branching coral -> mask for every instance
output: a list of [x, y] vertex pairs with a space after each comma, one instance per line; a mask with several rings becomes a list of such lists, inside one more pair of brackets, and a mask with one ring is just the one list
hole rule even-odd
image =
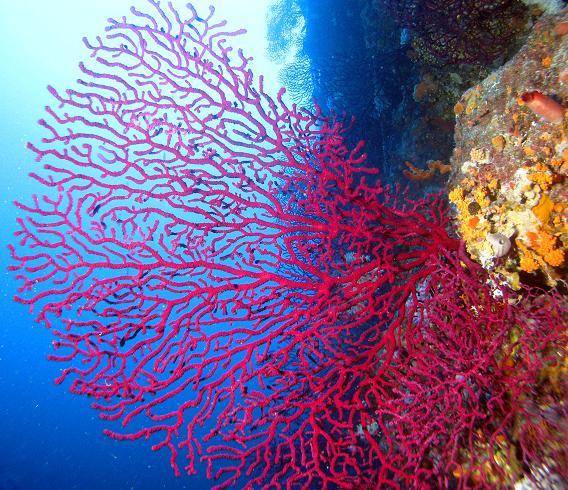
[[403, 174], [410, 180], [419, 181], [431, 179], [438, 173], [442, 175], [449, 173], [451, 170], [452, 166], [439, 160], [429, 160], [427, 163], [428, 170], [421, 169], [408, 161], [404, 162], [408, 169], [403, 170]]
[[409, 29], [415, 34], [414, 47], [419, 56], [431, 64], [474, 63], [490, 63], [508, 51], [515, 38], [524, 27], [526, 18], [526, 9], [518, 0], [465, 0], [448, 2], [447, 0], [387, 0], [392, 13], [401, 26]]

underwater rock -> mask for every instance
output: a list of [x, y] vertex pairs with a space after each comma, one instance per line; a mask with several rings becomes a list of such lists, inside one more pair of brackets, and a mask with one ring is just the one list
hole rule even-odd
[[[568, 64], [568, 38], [557, 27], [568, 23], [568, 8], [556, 15], [542, 17], [535, 25], [525, 44], [512, 59], [481, 82], [464, 93], [457, 105], [462, 110], [456, 112], [455, 146], [451, 162], [453, 168], [449, 185], [449, 197], [457, 209], [456, 218], [461, 235], [471, 256], [489, 270], [502, 274], [514, 288], [521, 282], [552, 286], [567, 273], [568, 233], [568, 157], [567, 120], [564, 109], [568, 106], [568, 78], [564, 75]], [[499, 256], [490, 241], [483, 238], [497, 234], [515, 238], [505, 260], [495, 261]], [[473, 216], [470, 209], [477, 210]]]

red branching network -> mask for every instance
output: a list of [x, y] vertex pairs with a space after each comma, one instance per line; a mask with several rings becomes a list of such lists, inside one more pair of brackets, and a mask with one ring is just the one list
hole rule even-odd
[[53, 359], [66, 365], [56, 383], [70, 382], [72, 392], [93, 398], [92, 405], [108, 423], [107, 435], [118, 440], [152, 439], [153, 449], [169, 448], [175, 474], [194, 473], [203, 466], [220, 489], [236, 484], [243, 488], [469, 488], [505, 485], [547, 469], [560, 477], [566, 456], [563, 434], [566, 427], [565, 386], [546, 372], [559, 372], [566, 361], [566, 303], [558, 293], [512, 292], [469, 259], [452, 233], [443, 198], [437, 195], [415, 202], [378, 181], [375, 171], [365, 166], [361, 145], [349, 151], [340, 122], [285, 103], [282, 90], [272, 99], [248, 68], [249, 59], [228, 42], [238, 35], [209, 15], [201, 18], [191, 6], [182, 12], [151, 0], [148, 14], [133, 8], [131, 19], [111, 20], [104, 37], [87, 44], [92, 56], [75, 88], [61, 92], [48, 88], [58, 104], [47, 108], [48, 118], [40, 121], [48, 136], [30, 147], [44, 167], [31, 175], [44, 187], [31, 204], [21, 203], [17, 245], [10, 247], [21, 284], [18, 301], [27, 304], [55, 335]]

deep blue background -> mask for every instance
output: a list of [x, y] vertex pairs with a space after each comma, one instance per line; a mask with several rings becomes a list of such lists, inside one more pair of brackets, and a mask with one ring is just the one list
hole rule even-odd
[[[50, 83], [62, 90], [80, 74], [76, 64], [88, 54], [81, 41], [84, 35], [92, 39], [103, 32], [107, 17], [127, 15], [131, 3], [143, 9], [146, 2], [139, 0], [20, 0], [12, 2], [4, 0], [0, 3], [0, 160], [2, 194], [0, 200], [0, 315], [0, 490], [131, 489], [206, 489], [210, 487], [204, 476], [175, 478], [169, 464], [169, 451], [151, 452], [149, 441], [117, 442], [102, 435], [104, 424], [90, 408], [88, 399], [71, 395], [65, 386], [56, 386], [53, 381], [62, 366], [46, 360], [51, 350], [51, 335], [44, 325], [35, 324], [26, 307], [12, 300], [17, 284], [14, 276], [5, 270], [10, 262], [7, 244], [14, 243], [15, 218], [22, 213], [11, 203], [15, 199], [29, 203], [38, 186], [26, 175], [34, 169], [33, 155], [24, 148], [27, 141], [38, 141], [44, 135], [35, 122], [43, 115], [43, 107], [53, 101], [45, 88]], [[200, 4], [215, 3], [219, 17], [228, 18], [233, 28], [247, 27], [249, 32], [247, 52], [251, 53], [261, 62], [264, 46], [261, 36], [265, 25], [263, 7], [265, 0], [239, 1], [236, 13], [234, 0], [214, 0]], [[271, 68], [263, 64], [258, 70], [265, 72]], [[186, 1], [175, 0], [175, 6], [185, 5]]]

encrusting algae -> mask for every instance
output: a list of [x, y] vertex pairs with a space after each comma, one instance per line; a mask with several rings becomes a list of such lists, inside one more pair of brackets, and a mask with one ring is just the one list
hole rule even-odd
[[[540, 20], [527, 42], [515, 57], [485, 80], [465, 93], [455, 107], [457, 121], [449, 198], [455, 206], [459, 231], [470, 255], [487, 269], [505, 278], [512, 287], [517, 288], [521, 282], [553, 286], [568, 273], [568, 119], [565, 114], [568, 103], [568, 82], [562, 74], [568, 64], [568, 37], [558, 33], [555, 27], [568, 21], [568, 10], [555, 17], [545, 17]], [[511, 246], [503, 256], [497, 254], [495, 236], [505, 237]]]
[[[511, 60], [480, 83], [468, 90], [453, 107], [456, 118], [455, 143], [449, 187], [449, 199], [453, 206], [459, 233], [470, 256], [491, 273], [488, 283], [493, 285], [492, 296], [498, 302], [499, 292], [509, 287], [518, 290], [524, 285], [546, 287], [558, 286], [564, 293], [568, 277], [568, 119], [568, 28], [568, 8], [559, 14], [540, 18], [526, 43]], [[536, 479], [547, 488], [554, 488], [555, 474], [546, 467], [532, 467], [520, 458], [519, 448], [533, 439], [535, 447], [546, 433], [546, 444], [540, 444], [538, 450], [552, 454], [566, 454], [566, 431], [553, 429], [527, 418], [518, 418], [513, 421], [514, 430], [488, 438], [479, 433], [460, 449], [457, 466], [451, 469], [453, 477], [464, 482], [469, 476], [472, 486], [493, 485], [497, 488], [534, 488], [521, 486]], [[568, 346], [563, 342], [547, 350], [547, 362], [539, 373], [539, 382], [533, 385], [522, 402], [552, 413], [555, 407], [564, 407], [566, 399], [568, 364]], [[524, 358], [532, 355], [530, 349], [524, 352], [519, 341], [521, 331], [514, 325], [510, 337], [496, 353], [495, 359], [498, 366], [517, 371]], [[531, 296], [525, 291], [542, 291], [538, 288], [524, 289], [519, 301], [532, 301], [536, 308], [545, 297]], [[568, 320], [559, 313], [557, 325], [566, 326]], [[564, 461], [559, 466], [567, 467]]]

